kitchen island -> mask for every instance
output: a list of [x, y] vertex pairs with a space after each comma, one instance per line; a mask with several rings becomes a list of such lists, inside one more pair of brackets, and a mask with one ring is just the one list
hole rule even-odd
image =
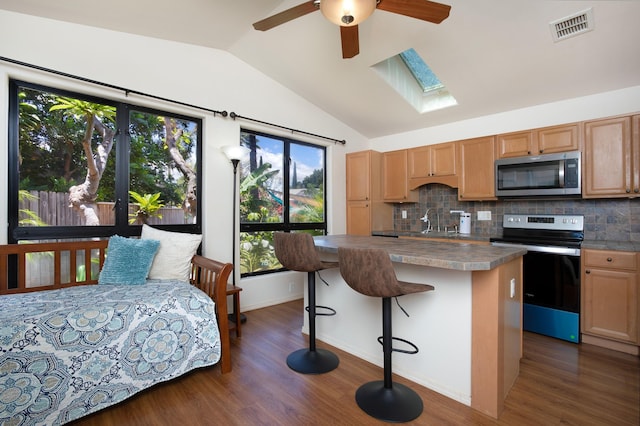
[[[402, 296], [397, 300], [410, 316], [405, 316], [400, 309], [393, 308], [393, 335], [414, 342], [421, 350], [415, 355], [393, 352], [393, 373], [443, 394], [495, 418], [499, 417], [506, 396], [519, 373], [519, 362], [522, 355], [522, 255], [527, 252], [522, 249], [487, 246], [466, 243], [341, 235], [314, 237], [317, 250], [324, 260], [337, 260], [337, 247], [382, 248], [390, 254], [399, 280], [434, 285], [435, 291]], [[321, 276], [330, 286], [316, 284], [316, 303], [336, 309], [337, 315], [316, 321], [316, 338], [382, 367], [382, 349], [377, 340], [382, 328], [381, 299], [362, 295], [352, 290], [341, 277], [338, 268], [321, 271]], [[304, 331], [309, 331], [305, 314]]]

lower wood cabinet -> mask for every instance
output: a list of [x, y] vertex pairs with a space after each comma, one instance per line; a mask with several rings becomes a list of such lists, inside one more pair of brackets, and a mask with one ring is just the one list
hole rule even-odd
[[347, 234], [352, 235], [359, 235], [370, 236], [372, 231], [371, 216], [371, 211], [372, 209], [370, 201], [348, 201], [347, 204], [346, 218], [347, 226]]
[[[618, 251], [582, 249], [582, 297], [581, 330], [584, 342], [597, 344], [608, 341], [629, 344], [636, 348], [630, 352], [637, 354], [637, 347], [640, 342], [639, 312], [640, 308], [638, 270], [638, 253]], [[590, 341], [591, 336], [605, 340]], [[620, 349], [620, 347], [605, 345], [615, 349]]]

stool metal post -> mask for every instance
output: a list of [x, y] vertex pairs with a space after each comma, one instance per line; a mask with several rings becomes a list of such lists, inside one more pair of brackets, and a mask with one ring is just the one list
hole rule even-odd
[[423, 410], [423, 402], [419, 395], [410, 388], [402, 384], [392, 381], [392, 354], [393, 350], [391, 299], [385, 296], [382, 300], [382, 311], [383, 333], [382, 337], [383, 349], [384, 381], [373, 381], [363, 384], [357, 389], [355, 397], [358, 406], [369, 415], [377, 419], [392, 422], [407, 422], [419, 417]]
[[316, 351], [316, 347], [315, 324], [316, 310], [315, 279], [315, 272], [308, 272], [308, 281], [307, 285], [308, 291], [308, 313], [309, 335], [309, 351]]
[[[317, 312], [315, 292], [315, 272], [308, 272], [308, 305], [306, 309], [308, 313], [309, 335], [309, 349], [300, 349], [293, 352], [287, 357], [287, 365], [293, 370], [305, 374], [322, 374], [334, 370], [339, 365], [339, 359], [334, 353], [327, 350], [316, 347], [316, 339], [315, 320], [317, 315], [333, 315], [335, 312], [327, 314]], [[331, 310], [331, 308], [327, 308], [323, 308]]]

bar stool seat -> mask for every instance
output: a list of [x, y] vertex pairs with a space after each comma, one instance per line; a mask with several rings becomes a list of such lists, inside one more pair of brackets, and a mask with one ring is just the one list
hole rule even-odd
[[[398, 281], [390, 257], [386, 251], [379, 249], [339, 248], [338, 254], [340, 272], [346, 283], [354, 290], [364, 295], [382, 298], [382, 311], [383, 335], [377, 339], [383, 345], [384, 365], [384, 380], [368, 382], [359, 387], [355, 395], [358, 406], [369, 415], [377, 419], [390, 422], [407, 422], [419, 417], [423, 410], [423, 402], [419, 395], [407, 386], [392, 381], [392, 370], [391, 355], [394, 351], [413, 355], [418, 352], [417, 346], [406, 340], [392, 336], [391, 311], [391, 298], [408, 294], [435, 290], [431, 285]], [[392, 347], [394, 341], [408, 345], [412, 349], [400, 349]]]
[[325, 262], [321, 260], [315, 248], [312, 236], [307, 233], [294, 233], [274, 232], [274, 245], [276, 257], [285, 268], [294, 271], [307, 272], [308, 298], [308, 304], [305, 308], [308, 314], [309, 330], [309, 347], [295, 351], [287, 357], [287, 365], [293, 370], [305, 374], [319, 374], [328, 372], [337, 368], [339, 361], [338, 357], [329, 350], [316, 348], [315, 327], [316, 316], [328, 316], [335, 315], [335, 310], [329, 307], [316, 305], [315, 274], [321, 270], [338, 267], [338, 262]]

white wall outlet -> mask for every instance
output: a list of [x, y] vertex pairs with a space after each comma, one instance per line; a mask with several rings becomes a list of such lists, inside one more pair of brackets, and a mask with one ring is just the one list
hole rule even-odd
[[401, 213], [402, 220], [403, 219], [407, 219], [407, 212], [406, 210], [402, 210]]
[[512, 278], [510, 281], [510, 298], [514, 298], [516, 293], [516, 282], [515, 278]]
[[491, 211], [478, 211], [477, 214], [477, 220], [480, 221], [486, 221], [491, 220]]

